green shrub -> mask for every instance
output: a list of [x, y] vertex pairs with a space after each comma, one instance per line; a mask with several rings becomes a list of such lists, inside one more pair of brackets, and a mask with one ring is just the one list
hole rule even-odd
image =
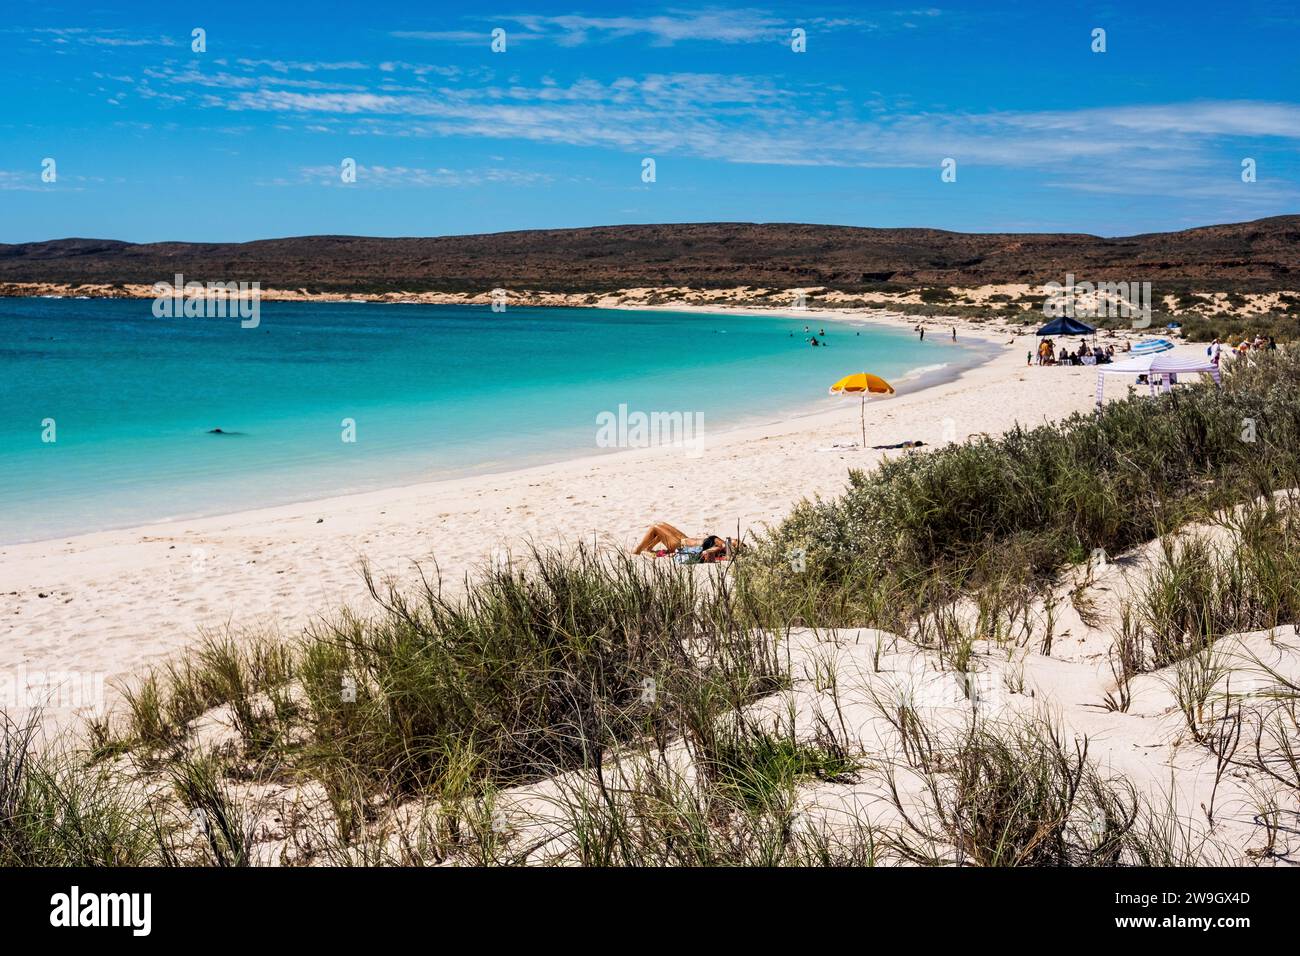
[[678, 567], [651, 566], [627, 555], [598, 556], [583, 548], [573, 554], [534, 553], [527, 573], [495, 565], [460, 598], [450, 600], [428, 584], [413, 597], [369, 583], [383, 611], [371, 620], [348, 617], [311, 635], [306, 644], [301, 675], [313, 718], [313, 752], [319, 761], [357, 768], [398, 789], [435, 788], [451, 766], [472, 767], [471, 774], [504, 785], [598, 762], [602, 750], [620, 741], [683, 731], [775, 688], [778, 671], [771, 641], [742, 629], [732, 613], [727, 586], [705, 592], [698, 577]]
[[[1300, 483], [1300, 357], [1280, 352], [1256, 355], [1226, 373], [1222, 391], [1203, 383], [1155, 397], [1137, 396], [1110, 403], [1097, 414], [1076, 414], [1063, 421], [886, 460], [872, 474], [851, 471], [848, 489], [841, 497], [800, 502], [785, 521], [762, 536], [746, 567], [743, 584], [770, 606], [791, 607], [808, 623], [890, 623], [880, 612], [885, 606], [911, 603], [938, 578], [957, 588], [974, 588], [1014, 571], [1045, 581], [1065, 564], [1084, 560], [1097, 548], [1113, 555], [1224, 505]], [[1243, 440], [1248, 419], [1253, 422], [1254, 441]], [[790, 556], [801, 555], [804, 571], [795, 570]]]

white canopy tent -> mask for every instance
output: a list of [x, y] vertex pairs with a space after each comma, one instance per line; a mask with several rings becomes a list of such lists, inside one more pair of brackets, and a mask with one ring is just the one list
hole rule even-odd
[[1150, 391], [1154, 394], [1159, 384], [1167, 392], [1171, 390], [1172, 377], [1181, 374], [1201, 373], [1211, 375], [1217, 386], [1221, 383], [1219, 367], [1206, 355], [1188, 350], [1175, 350], [1139, 356], [1098, 367], [1096, 402], [1099, 409], [1102, 404], [1105, 376], [1110, 375], [1147, 375]]

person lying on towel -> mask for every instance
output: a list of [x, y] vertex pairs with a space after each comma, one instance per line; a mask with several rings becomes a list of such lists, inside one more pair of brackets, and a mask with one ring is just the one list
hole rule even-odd
[[739, 548], [739, 543], [733, 539], [710, 534], [702, 537], [690, 537], [667, 522], [653, 523], [632, 553], [636, 555], [652, 549], [658, 557], [698, 549], [699, 560], [706, 563], [730, 558]]

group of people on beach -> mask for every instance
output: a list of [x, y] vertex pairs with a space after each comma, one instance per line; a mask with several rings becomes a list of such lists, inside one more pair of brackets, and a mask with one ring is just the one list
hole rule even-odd
[[[1081, 339], [1077, 350], [1071, 351], [1066, 343], [1062, 343], [1058, 349], [1055, 342], [1049, 338], [1045, 338], [1040, 343], [1037, 350], [1037, 365], [1067, 365], [1106, 364], [1112, 362], [1117, 351], [1113, 344], [1103, 346], [1099, 344], [1089, 347], [1085, 341]], [[1034, 353], [1027, 355], [1027, 364], [1034, 364]]]
[[[1081, 339], [1077, 350], [1071, 351], [1065, 342], [1058, 349], [1053, 339], [1047, 338], [1040, 342], [1036, 353], [1030, 352], [1027, 356], [1027, 364], [1050, 365], [1081, 365], [1106, 364], [1114, 361], [1117, 351], [1115, 344], [1089, 346]], [[1269, 351], [1278, 349], [1275, 337], [1258, 334], [1253, 339], [1244, 338], [1234, 343], [1230, 338], [1226, 343], [1217, 336], [1205, 350], [1213, 364], [1218, 365], [1223, 357], [1241, 356], [1251, 351]], [[1122, 352], [1131, 351], [1131, 343], [1125, 342]]]
[[1245, 337], [1239, 342], [1233, 344], [1231, 337], [1226, 343], [1216, 336], [1213, 341], [1207, 348], [1206, 353], [1210, 358], [1213, 364], [1218, 365], [1226, 353], [1229, 356], [1242, 356], [1251, 351], [1272, 351], [1277, 349], [1276, 337], [1270, 336], [1266, 337], [1258, 333], [1253, 340]]

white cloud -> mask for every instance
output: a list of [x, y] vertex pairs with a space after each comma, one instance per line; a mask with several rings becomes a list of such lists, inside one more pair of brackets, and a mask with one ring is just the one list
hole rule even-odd
[[790, 37], [791, 22], [752, 10], [707, 10], [698, 12], [681, 12], [652, 16], [588, 16], [574, 15], [556, 16], [522, 15], [505, 18], [512, 20], [531, 33], [548, 36], [563, 45], [579, 45], [592, 39], [611, 40], [641, 35], [649, 37], [655, 44], [668, 45], [690, 40], [704, 40], [723, 43], [745, 43], [777, 40]]
[[669, 46], [691, 41], [731, 44], [789, 41], [793, 27], [802, 27], [812, 34], [819, 32], [851, 31], [866, 32], [917, 27], [919, 21], [936, 19], [942, 12], [936, 9], [881, 11], [869, 19], [855, 16], [830, 17], [799, 14], [788, 17], [757, 8], [708, 7], [701, 9], [671, 9], [659, 15], [589, 15], [577, 13], [554, 15], [515, 13], [481, 20], [483, 27], [477, 30], [395, 31], [392, 37], [462, 44], [487, 43], [492, 27], [506, 27], [508, 42], [543, 40], [563, 46], [577, 46], [592, 42], [605, 42], [642, 37], [654, 45]]
[[178, 39], [168, 36], [145, 37], [128, 35], [124, 31], [115, 29], [101, 30], [92, 30], [88, 28], [36, 28], [30, 31], [37, 42], [46, 42], [57, 45], [76, 44], [103, 47], [115, 47], [178, 46]]
[[86, 183], [104, 183], [103, 177], [89, 177], [78, 175], [69, 176], [60, 172], [55, 183], [44, 183], [41, 178], [41, 169], [29, 172], [6, 170], [0, 170], [0, 191], [21, 191], [25, 192], [63, 190], [81, 191]]
[[357, 61], [331, 62], [311, 62], [241, 58], [235, 61], [239, 66], [247, 68], [266, 68], [278, 73], [285, 74], [296, 71], [310, 73], [327, 71], [365, 70], [369, 68], [367, 64]]
[[27, 173], [16, 171], [0, 170], [0, 191], [34, 191], [42, 188], [39, 171]]
[[[382, 188], [405, 187], [464, 187], [488, 185], [523, 186], [544, 184], [552, 181], [553, 177], [542, 173], [498, 168], [473, 168], [467, 169], [433, 168], [375, 165], [357, 165], [357, 181], [349, 186]], [[311, 166], [300, 169], [300, 183], [334, 186], [342, 184], [339, 166]], [[276, 185], [290, 185], [281, 179]]]
[[772, 77], [698, 73], [667, 73], [599, 80], [584, 76], [565, 83], [547, 75], [534, 82], [501, 82], [477, 72], [472, 77], [425, 72], [427, 86], [404, 86], [393, 79], [415, 72], [412, 64], [387, 60], [368, 73], [348, 69], [348, 84], [290, 62], [265, 74], [266, 62], [248, 60], [236, 72], [172, 66], [147, 71], [136, 92], [145, 97], [172, 97], [231, 112], [280, 114], [285, 124], [357, 135], [408, 137], [461, 136], [609, 149], [646, 155], [682, 155], [731, 163], [858, 168], [937, 168], [941, 158], [955, 157], [960, 167], [986, 166], [1051, 173], [1057, 188], [1115, 193], [1181, 195], [1197, 183], [1207, 189], [1230, 188], [1241, 156], [1272, 146], [1290, 146], [1300, 140], [1300, 105], [1259, 101], [1203, 101], [1070, 110], [955, 112], [922, 112], [912, 103], [885, 103], [878, 93], [864, 90], [859, 99], [842, 88], [781, 82]]

